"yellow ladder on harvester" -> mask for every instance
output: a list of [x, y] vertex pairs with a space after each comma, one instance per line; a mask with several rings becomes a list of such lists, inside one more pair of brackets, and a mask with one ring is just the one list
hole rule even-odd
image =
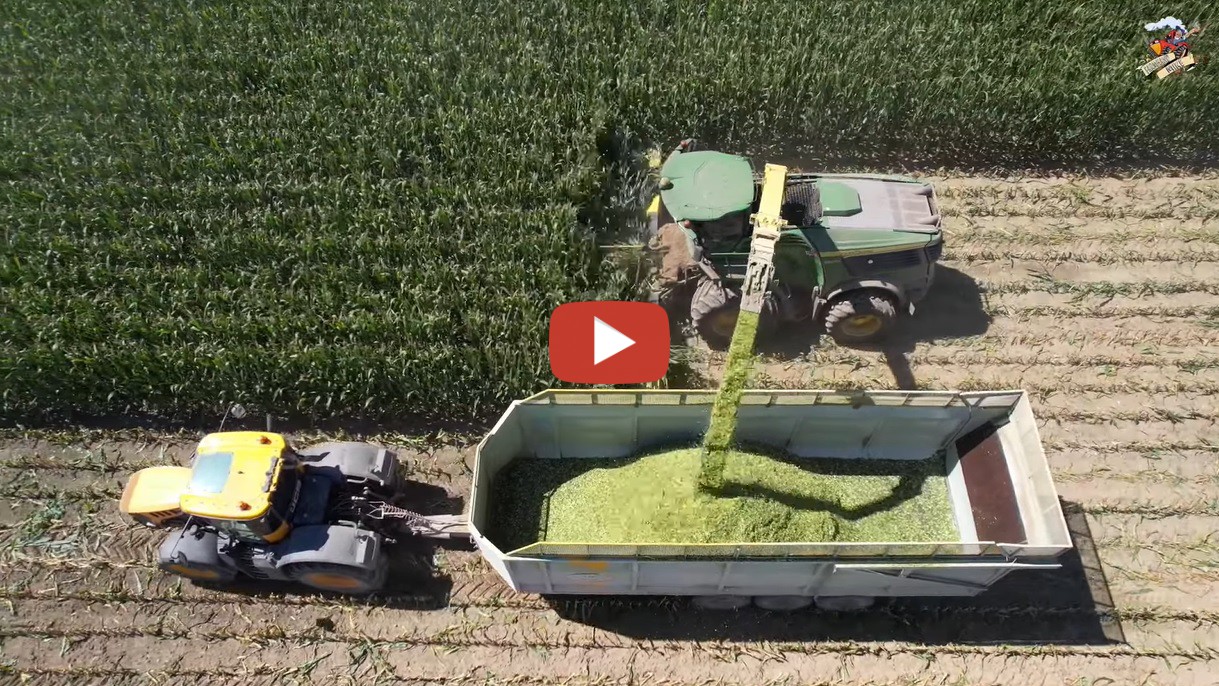
[[774, 261], [775, 247], [782, 231], [792, 227], [781, 215], [786, 183], [787, 167], [768, 163], [765, 168], [763, 187], [758, 212], [750, 217], [753, 229], [747, 269], [742, 290], [741, 311], [760, 314], [765, 297], [774, 276]]

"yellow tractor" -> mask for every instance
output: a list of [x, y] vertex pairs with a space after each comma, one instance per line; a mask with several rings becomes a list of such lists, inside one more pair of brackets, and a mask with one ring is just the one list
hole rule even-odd
[[401, 507], [403, 480], [396, 454], [382, 447], [360, 442], [331, 442], [297, 452], [282, 435], [270, 432], [235, 431], [211, 433], [200, 440], [191, 467], [159, 466], [140, 470], [128, 480], [119, 503], [122, 512], [147, 527], [176, 529], [159, 548], [158, 565], [162, 570], [198, 581], [225, 583], [242, 576], [258, 579], [299, 582], [321, 590], [354, 594], [372, 593], [382, 587], [389, 572], [384, 548], [400, 533], [437, 538], [457, 538], [466, 535], [464, 523], [457, 517], [446, 515], [426, 517]]

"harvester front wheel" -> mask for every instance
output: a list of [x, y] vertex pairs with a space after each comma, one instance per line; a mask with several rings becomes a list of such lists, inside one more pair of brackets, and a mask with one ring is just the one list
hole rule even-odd
[[[740, 311], [741, 299], [739, 293], [726, 288], [718, 282], [708, 279], [699, 282], [692, 297], [690, 307], [690, 320], [699, 336], [710, 348], [718, 350], [727, 349], [731, 343]], [[758, 329], [758, 337], [766, 337], [775, 331], [779, 317], [776, 305], [772, 297], [766, 301], [759, 316]]]
[[299, 563], [291, 565], [287, 572], [292, 579], [306, 585], [320, 590], [346, 594], [365, 594], [378, 590], [383, 582], [383, 575], [379, 571], [335, 563], [319, 563]]
[[893, 298], [875, 291], [866, 291], [845, 294], [836, 298], [830, 303], [825, 316], [826, 331], [837, 341], [846, 345], [872, 343], [883, 339], [891, 330], [897, 321], [897, 306]]
[[690, 314], [691, 322], [698, 334], [709, 347], [721, 349], [727, 347], [730, 342], [739, 313], [740, 298], [716, 280], [704, 279], [698, 283], [690, 304]]

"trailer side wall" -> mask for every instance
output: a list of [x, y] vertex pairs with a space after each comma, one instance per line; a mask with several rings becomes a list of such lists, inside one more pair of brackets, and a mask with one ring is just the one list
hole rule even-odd
[[[963, 540], [937, 543], [824, 543], [705, 545], [537, 544], [518, 551], [501, 551], [483, 534], [491, 525], [491, 485], [496, 474], [515, 457], [562, 459], [625, 457], [643, 450], [699, 441], [709, 421], [712, 392], [548, 392], [514, 404], [479, 447], [470, 512], [471, 530], [484, 556], [515, 590], [545, 594], [748, 595], [974, 595], [1014, 569], [1057, 567], [1054, 556], [1071, 546], [1026, 395], [1020, 391], [970, 393], [896, 392], [746, 391], [740, 411], [740, 438], [786, 448], [799, 457], [922, 459], [944, 447], [955, 462], [955, 439], [978, 428], [995, 427], [1027, 537], [1018, 541], [976, 541], [972, 526], [962, 526]], [[986, 494], [969, 494], [955, 508], [959, 521], [970, 512], [969, 502]]]

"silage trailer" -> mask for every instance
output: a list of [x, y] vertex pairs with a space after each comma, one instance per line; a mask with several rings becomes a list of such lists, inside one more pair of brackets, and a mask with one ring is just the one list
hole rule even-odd
[[[256, 515], [265, 519], [268, 507], [298, 507], [301, 496], [277, 498], [272, 488], [278, 483], [313, 484], [305, 511], [270, 512], [276, 526], [275, 541], [264, 535], [237, 538], [238, 524], [174, 512], [169, 498], [139, 493], [140, 474], [129, 482], [123, 509], [136, 517], [132, 503], [149, 502], [167, 523], [194, 527], [188, 554], [173, 549], [184, 537], [176, 531], [161, 549], [160, 567], [189, 577], [195, 563], [208, 565], [193, 578], [232, 579], [258, 559], [257, 578], [295, 578], [327, 590], [373, 593], [384, 579], [385, 544], [394, 534], [387, 525], [397, 521], [396, 531], [415, 536], [469, 536], [490, 567], [515, 591], [558, 598], [577, 596], [686, 596], [704, 608], [734, 608], [752, 604], [770, 610], [794, 610], [813, 604], [826, 609], [860, 609], [883, 597], [976, 596], [1010, 573], [1060, 568], [1059, 557], [1073, 546], [1025, 391], [744, 391], [736, 439], [783, 449], [794, 458], [919, 460], [943, 456], [957, 537], [946, 541], [628, 544], [542, 540], [505, 551], [494, 542], [495, 478], [515, 458], [566, 460], [625, 457], [664, 446], [697, 443], [707, 429], [715, 390], [549, 390], [512, 403], [477, 447], [472, 487], [464, 520], [417, 516], [394, 493], [397, 481], [379, 473], [395, 462], [384, 448], [348, 443], [296, 451], [269, 432], [265, 441], [254, 431], [242, 438], [262, 453], [266, 471], [246, 475], [237, 493], [248, 500], [266, 484]], [[241, 503], [221, 504], [226, 490], [218, 463], [255, 467], [255, 460], [204, 459], [210, 470], [200, 483], [211, 490], [210, 511], [242, 515]], [[324, 554], [310, 549], [326, 540], [287, 533], [287, 527], [324, 526], [344, 534], [345, 547], [329, 546]], [[298, 574], [276, 572], [281, 548], [301, 566]], [[358, 468], [348, 470], [341, 465], [344, 454], [361, 456]], [[189, 495], [192, 479], [183, 472], [176, 487]], [[241, 441], [210, 439], [230, 453]], [[298, 472], [292, 479], [277, 476], [283, 468]], [[328, 516], [326, 502], [340, 508]]]

